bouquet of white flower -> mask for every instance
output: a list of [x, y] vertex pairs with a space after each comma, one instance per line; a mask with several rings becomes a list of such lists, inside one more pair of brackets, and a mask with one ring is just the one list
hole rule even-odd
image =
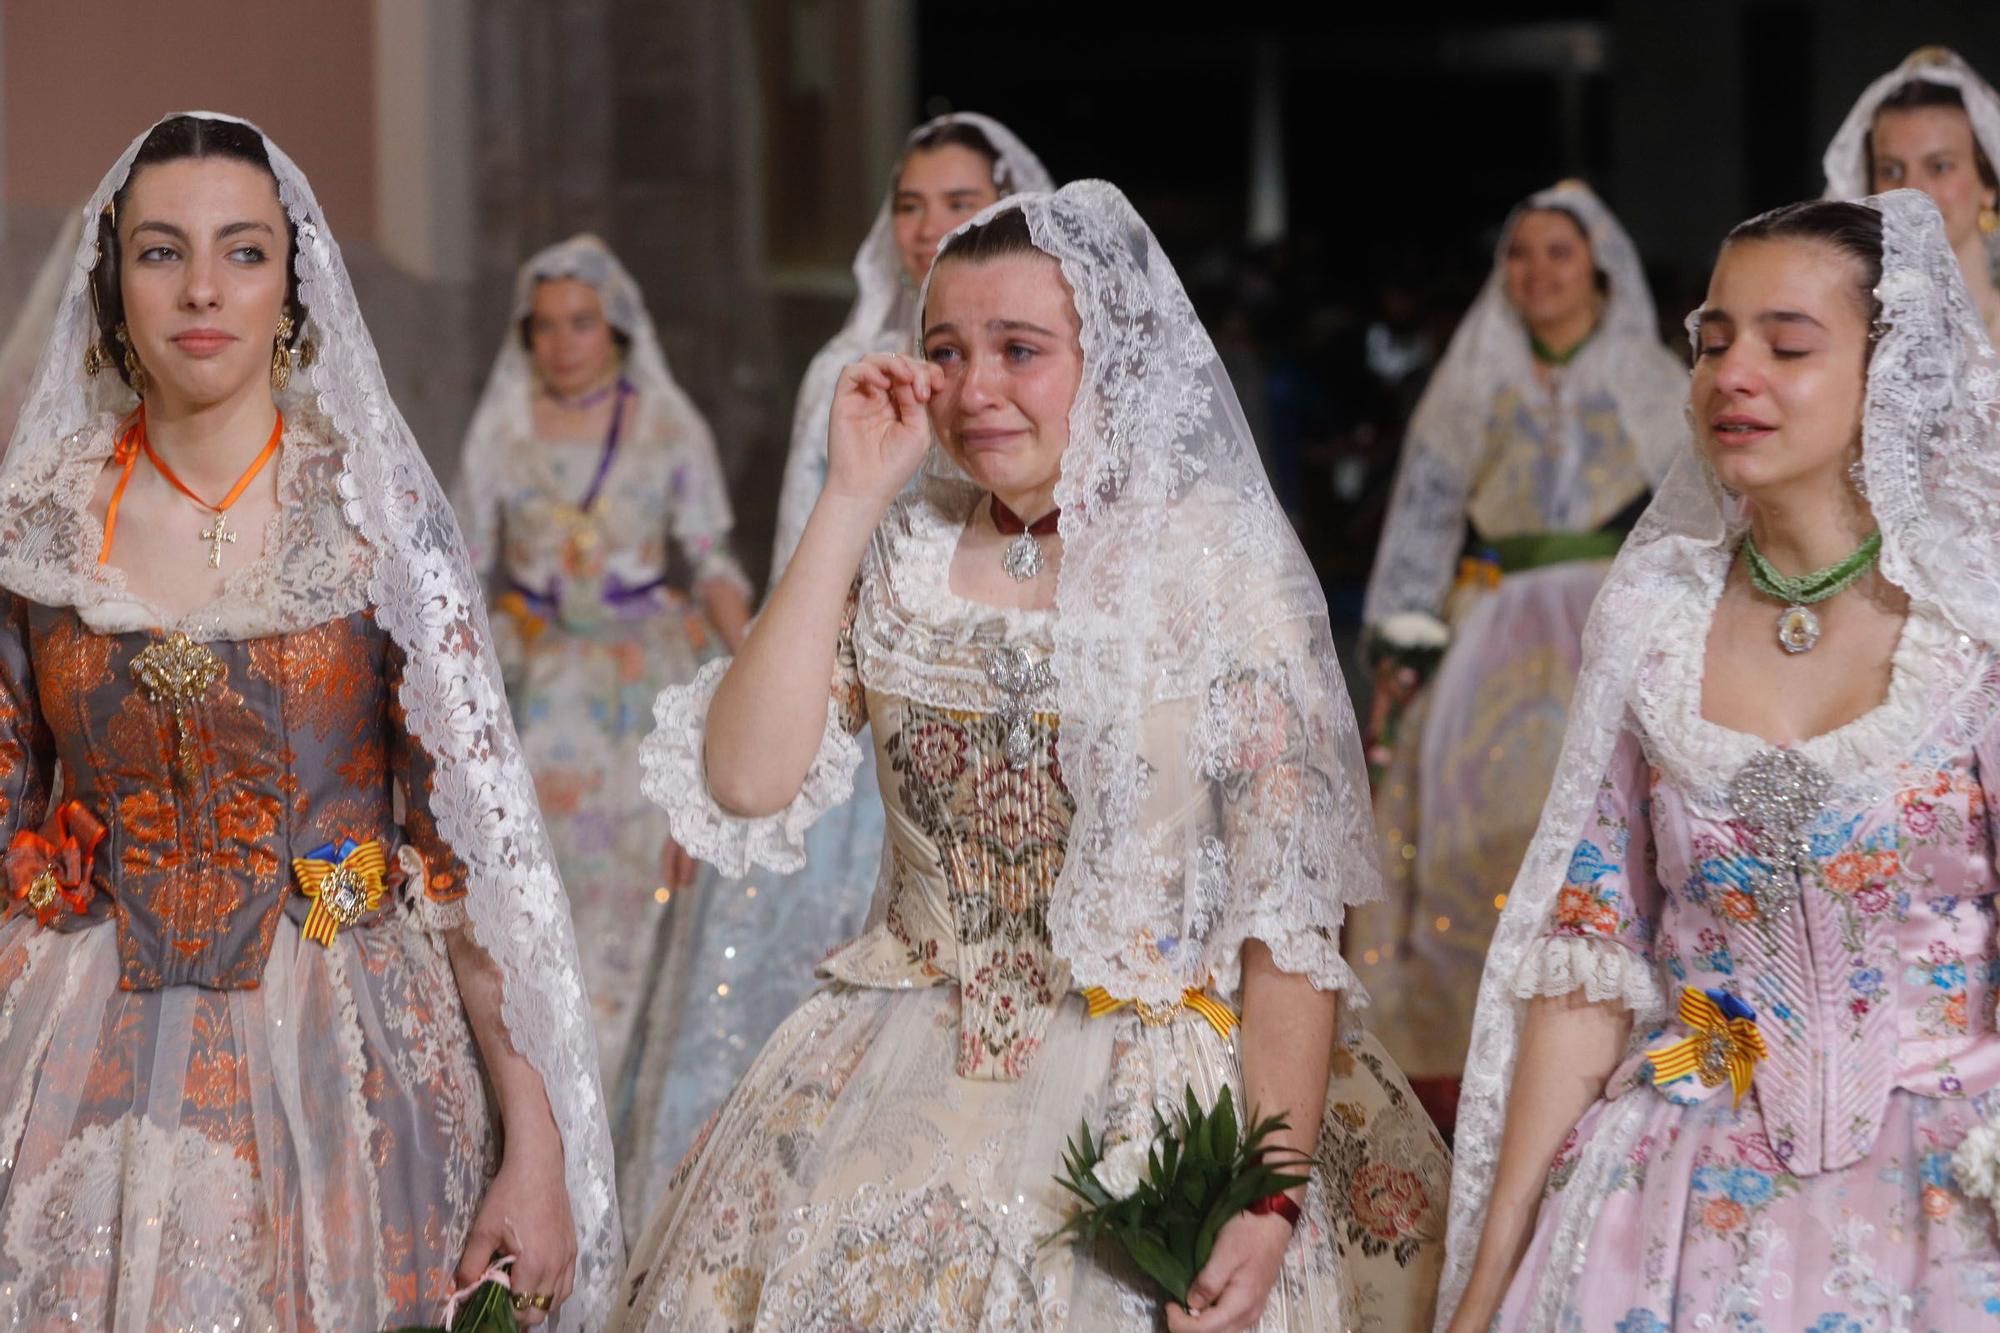
[[1130, 1138], [1107, 1147], [1094, 1138], [1086, 1122], [1068, 1145], [1060, 1183], [1085, 1204], [1051, 1239], [1075, 1233], [1087, 1244], [1107, 1236], [1120, 1244], [1135, 1263], [1176, 1301], [1185, 1304], [1191, 1283], [1207, 1263], [1222, 1225], [1252, 1204], [1304, 1184], [1314, 1159], [1298, 1152], [1277, 1153], [1264, 1147], [1270, 1136], [1288, 1127], [1281, 1115], [1257, 1120], [1240, 1132], [1230, 1089], [1223, 1089], [1213, 1109], [1205, 1112], [1189, 1087], [1184, 1110], [1177, 1111], [1171, 1125], [1156, 1113], [1152, 1139]]

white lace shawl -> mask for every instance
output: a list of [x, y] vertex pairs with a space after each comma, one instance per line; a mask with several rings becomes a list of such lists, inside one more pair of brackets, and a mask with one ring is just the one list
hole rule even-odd
[[[1516, 991], [1524, 960], [1547, 931], [1569, 861], [1627, 718], [1637, 704], [1643, 660], [1669, 617], [1712, 604], [1728, 571], [1744, 520], [1690, 440], [1609, 573], [1585, 627], [1583, 660], [1554, 785], [1487, 954], [1461, 1095], [1447, 1255], [1439, 1303], [1441, 1329], [1462, 1293], [1491, 1196], [1525, 1001]], [[2000, 460], [1988, 443], [2000, 415], [2000, 371], [1932, 201], [1911, 189], [1863, 200], [1883, 214], [1883, 278], [1876, 288], [1884, 330], [1871, 356], [1863, 415], [1862, 485], [1883, 536], [1881, 570], [1911, 598], [1920, 621], [1934, 616], [1978, 645], [2000, 645]]]
[[[1118, 997], [1170, 1005], [1189, 987], [1235, 992], [1245, 938], [1264, 940], [1282, 968], [1366, 1002], [1338, 947], [1345, 906], [1381, 895], [1379, 868], [1356, 724], [1333, 650], [1320, 584], [1273, 495], [1228, 376], [1165, 253], [1121, 192], [1103, 181], [1079, 181], [1056, 192], [1020, 194], [985, 209], [968, 228], [1013, 208], [1025, 214], [1034, 244], [1058, 261], [1079, 312], [1084, 367], [1056, 492], [1064, 552], [1057, 583], [1052, 657], [1062, 776], [1076, 804], [1063, 867], [1048, 910], [1051, 936], [1079, 986], [1101, 985]], [[965, 687], [918, 652], [923, 630], [887, 599], [856, 619], [857, 652], [871, 686], [929, 699]], [[899, 506], [965, 512], [946, 496], [951, 468], [933, 463]], [[1190, 837], [1189, 809], [1222, 811], [1219, 834]]]
[[1562, 208], [1582, 221], [1595, 265], [1609, 280], [1607, 303], [1591, 338], [1562, 373], [1566, 401], [1608, 398], [1617, 404], [1620, 424], [1635, 444], [1641, 469], [1656, 485], [1665, 475], [1685, 434], [1686, 372], [1660, 342], [1654, 307], [1639, 254], [1624, 229], [1589, 187], [1573, 180], [1539, 192], [1517, 207], [1507, 221], [1489, 278], [1460, 324], [1412, 417], [1364, 606], [1364, 623], [1374, 627], [1398, 612], [1437, 613], [1448, 592], [1463, 541], [1466, 504], [1484, 457], [1488, 418], [1502, 389], [1538, 395], [1528, 329], [1506, 293], [1505, 258], [1513, 230], [1525, 212]]
[[[1955, 88], [1961, 95], [1976, 141], [1990, 163], [2000, 168], [2000, 96], [1959, 54], [1940, 46], [1927, 46], [1912, 52], [1897, 67], [1873, 81], [1858, 98], [1827, 147], [1823, 159], [1827, 198], [1855, 200], [1869, 193], [1874, 186], [1868, 172], [1868, 139], [1882, 101], [1909, 82], [1927, 82]], [[1987, 236], [1989, 263], [2000, 267], [2000, 232]]]
[[[914, 295], [894, 238], [893, 209], [896, 180], [902, 166], [900, 157], [872, 226], [851, 265], [858, 294], [842, 328], [811, 361], [796, 396], [790, 446], [781, 487], [777, 527], [768, 587], [775, 585], [797, 545], [824, 479], [828, 428], [835, 385], [843, 367], [869, 353], [905, 349], [913, 335]], [[903, 157], [922, 136], [954, 123], [976, 127], [1000, 155], [993, 171], [994, 186], [1003, 197], [1020, 191], [1052, 189], [1052, 179], [1038, 158], [1005, 125], [976, 112], [953, 112], [925, 122], [907, 135]]]
[[715, 443], [707, 422], [671, 374], [637, 282], [598, 237], [584, 233], [539, 251], [518, 270], [508, 326], [463, 443], [454, 501], [475, 569], [486, 575], [496, 559], [501, 503], [527, 452], [542, 447], [532, 431], [532, 402], [535, 386], [532, 358], [519, 337], [522, 321], [531, 313], [536, 285], [545, 280], [574, 278], [597, 291], [608, 323], [630, 339], [623, 372], [636, 391], [637, 415], [626, 423], [626, 447], [660, 447], [684, 476], [673, 513], [661, 517], [683, 548], [712, 548], [691, 572], [691, 583], [721, 577], [751, 590], [726, 544], [734, 519]]
[[[562, 1329], [596, 1328], [605, 1320], [622, 1263], [608, 1134], [593, 1038], [566, 903], [504, 698], [475, 575], [448, 505], [388, 390], [339, 251], [302, 171], [266, 138], [279, 196], [299, 236], [295, 268], [317, 357], [277, 399], [291, 426], [279, 481], [288, 497], [316, 496], [304, 521], [273, 520], [280, 547], [267, 557], [269, 583], [256, 588], [270, 633], [297, 631], [367, 605], [406, 657], [403, 703], [408, 725], [436, 762], [429, 803], [439, 831], [469, 872], [466, 907], [475, 939], [501, 970], [507, 1035], [541, 1076], [561, 1137], [579, 1252], [575, 1294], [562, 1312]], [[97, 332], [85, 286], [96, 248], [94, 221], [127, 176], [144, 134], [123, 153], [91, 196], [50, 340], [0, 469], [0, 585], [43, 605], [92, 606], [116, 589], [94, 573], [99, 524], [87, 513], [114, 419], [135, 406], [131, 392], [112, 374], [84, 375], [84, 354]], [[220, 630], [211, 608], [184, 625], [194, 633]]]

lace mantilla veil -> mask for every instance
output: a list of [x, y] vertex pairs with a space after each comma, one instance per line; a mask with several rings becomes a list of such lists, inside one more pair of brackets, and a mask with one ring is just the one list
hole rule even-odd
[[[1054, 193], [1021, 194], [985, 209], [968, 228], [1015, 208], [1025, 214], [1034, 245], [1058, 261], [1080, 318], [1083, 371], [1056, 493], [1064, 552], [1057, 585], [1052, 659], [1060, 770], [1075, 804], [1064, 863], [1049, 908], [1049, 931], [1079, 987], [1101, 985], [1118, 997], [1169, 1007], [1204, 984], [1226, 997], [1238, 988], [1242, 942], [1264, 940], [1281, 968], [1366, 1002], [1338, 947], [1345, 905], [1380, 896], [1379, 868], [1357, 728], [1332, 645], [1321, 585], [1275, 499], [1227, 373], [1165, 253], [1121, 192], [1103, 181], [1078, 181]], [[898, 542], [923, 508], [963, 518], [969, 484], [935, 445], [921, 473], [880, 526], [868, 556], [854, 632], [863, 678], [871, 688], [949, 707], [991, 708], [991, 687], [941, 665], [924, 647], [927, 630], [896, 595]], [[1242, 803], [1254, 811], [1230, 838], [1192, 836], [1189, 810], [1231, 810]]]
[[[774, 586], [794, 551], [820, 487], [833, 394], [842, 368], [872, 352], [896, 350], [906, 344], [915, 314], [915, 297], [894, 238], [893, 213], [895, 182], [892, 178], [870, 229], [851, 264], [858, 294], [841, 329], [810, 362], [796, 399], [770, 576], [767, 586]], [[897, 168], [922, 136], [954, 124], [976, 127], [999, 154], [992, 178], [1000, 196], [1053, 189], [1053, 182], [1039, 158], [1005, 126], [990, 117], [974, 112], [953, 112], [926, 121], [908, 134]]]
[[[1823, 160], [1827, 199], [1859, 199], [1873, 189], [1867, 167], [1867, 142], [1882, 101], [1909, 82], [1925, 82], [1956, 88], [1961, 95], [1976, 141], [1990, 163], [2000, 166], [2000, 94], [1958, 54], [1941, 46], [1927, 46], [1912, 52], [1894, 69], [1874, 80], [1857, 100], [1826, 149]], [[2000, 270], [2000, 231], [1986, 236], [1990, 264]]]
[[[2000, 647], [2000, 460], [1988, 443], [2000, 412], [2000, 364], [1987, 341], [1936, 209], [1925, 195], [1906, 189], [1860, 201], [1881, 212], [1884, 236], [1883, 276], [1876, 289], [1884, 330], [1870, 357], [1862, 427], [1862, 484], [1883, 536], [1881, 570], [1917, 604], [1935, 609], [1960, 635]], [[1499, 921], [1482, 979], [1461, 1098], [1446, 1264], [1439, 1304], [1441, 1330], [1464, 1289], [1487, 1209], [1526, 1001], [1517, 994], [1516, 976], [1530, 947], [1544, 932], [1626, 716], [1656, 622], [1676, 608], [1712, 602], [1728, 572], [1745, 520], [1684, 432], [1680, 458], [1612, 567], [1585, 626], [1583, 669], [1573, 698], [1558, 771], [1538, 829]], [[1586, 986], [1591, 999], [1614, 998]]]
[[26, 397], [35, 370], [48, 340], [83, 225], [83, 213], [73, 212], [66, 216], [30, 287], [17, 308], [14, 325], [0, 344], [0, 434], [11, 436], [13, 424]]
[[[519, 337], [522, 321], [530, 314], [536, 286], [544, 280], [575, 279], [597, 290], [608, 323], [630, 339], [622, 373], [637, 391], [639, 410], [650, 422], [650, 430], [704, 475], [721, 477], [715, 443], [707, 422], [672, 376], [638, 284], [606, 245], [594, 235], [583, 234], [543, 249], [528, 260], [517, 274], [508, 328], [465, 437], [454, 494], [475, 569], [486, 572], [494, 556], [493, 520], [515, 448], [530, 441], [535, 380], [532, 358]], [[727, 533], [734, 521], [724, 486], [693, 487], [670, 517], [675, 535]]]
[[1436, 614], [1450, 588], [1465, 530], [1464, 505], [1471, 482], [1480, 465], [1495, 397], [1504, 387], [1531, 385], [1535, 374], [1527, 325], [1506, 295], [1505, 259], [1510, 238], [1521, 217], [1532, 210], [1561, 209], [1582, 221], [1596, 267], [1607, 276], [1609, 289], [1599, 325], [1563, 373], [1562, 396], [1570, 402], [1606, 396], [1618, 404], [1620, 423], [1636, 445], [1642, 470], [1657, 484], [1665, 476], [1685, 431], [1686, 374], [1660, 341], [1654, 305], [1637, 248], [1613, 215], [1587, 184], [1568, 180], [1520, 203], [1506, 221], [1490, 276], [1459, 325], [1411, 420], [1387, 524], [1366, 595], [1363, 622], [1374, 627], [1405, 610]]
[[[309, 521], [285, 521], [277, 557], [272, 632], [296, 631], [366, 605], [406, 658], [401, 698], [409, 726], [436, 763], [429, 803], [439, 830], [468, 871], [467, 909], [475, 938], [502, 971], [504, 1016], [512, 1043], [540, 1074], [561, 1136], [578, 1245], [576, 1286], [559, 1323], [566, 1330], [601, 1326], [622, 1267], [608, 1132], [592, 1034], [566, 904], [492, 655], [480, 588], [448, 505], [387, 388], [338, 248], [302, 171], [265, 137], [281, 201], [298, 234], [295, 273], [317, 355], [277, 397], [288, 422], [310, 422], [333, 443], [324, 476], [349, 531], [332, 540]], [[115, 374], [85, 375], [84, 352], [98, 334], [86, 286], [97, 251], [94, 221], [126, 179], [144, 134], [121, 155], [90, 198], [53, 330], [0, 470], [0, 585], [42, 605], [85, 605], [104, 598], [94, 560], [99, 527], [87, 512], [114, 425], [137, 401]], [[192, 621], [183, 627], [196, 637], [217, 631]]]

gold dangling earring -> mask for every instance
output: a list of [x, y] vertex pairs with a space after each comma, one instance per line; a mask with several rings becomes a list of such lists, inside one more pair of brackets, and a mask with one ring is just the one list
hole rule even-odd
[[123, 350], [122, 363], [128, 382], [135, 393], [143, 399], [150, 385], [150, 380], [135, 350], [131, 345], [126, 325], [122, 321], [115, 326], [115, 335]]
[[293, 352], [288, 342], [294, 330], [294, 323], [288, 311], [281, 314], [274, 343], [274, 348], [271, 363], [271, 381], [274, 391], [283, 392], [288, 385], [292, 374], [294, 362]]
[[1993, 203], [1988, 203], [1982, 207], [1978, 216], [1978, 226], [1982, 233], [1990, 235], [2000, 228], [2000, 212]]
[[100, 338], [93, 337], [84, 354], [83, 367], [87, 376], [94, 378], [110, 366], [110, 358]]

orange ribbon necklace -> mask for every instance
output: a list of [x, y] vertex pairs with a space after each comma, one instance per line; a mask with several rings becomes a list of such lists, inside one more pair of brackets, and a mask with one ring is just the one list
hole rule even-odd
[[239, 534], [226, 530], [226, 514], [270, 462], [280, 446], [284, 424], [282, 413], [278, 413], [270, 437], [262, 450], [219, 504], [206, 502], [181, 480], [151, 446], [146, 427], [146, 409], [142, 402], [116, 444], [113, 457], [122, 464], [122, 471], [106, 508], [103, 539], [98, 564], [108, 564], [121, 500], [136, 468], [138, 458], [142, 453], [170, 485], [198, 506], [214, 514], [213, 526], [199, 534], [200, 540], [211, 544], [208, 563], [210, 569], [220, 569], [223, 545], [235, 543]]

